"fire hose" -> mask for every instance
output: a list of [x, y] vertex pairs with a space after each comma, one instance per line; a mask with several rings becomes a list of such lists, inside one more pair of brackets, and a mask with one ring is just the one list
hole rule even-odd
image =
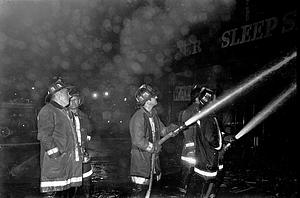
[[[259, 82], [265, 79], [279, 70], [289, 62], [297, 57], [297, 52], [295, 51], [288, 56], [284, 57], [281, 61], [267, 69], [257, 73], [248, 79], [241, 83], [235, 88], [229, 91], [222, 96], [209, 104], [196, 114], [190, 118], [182, 125], [162, 138], [159, 142], [160, 146], [162, 144], [170, 138], [176, 136], [180, 132], [184, 130], [197, 121], [201, 119], [209, 114], [214, 111], [218, 110], [231, 102], [236, 99], [240, 96], [245, 92], [252, 88]], [[247, 133], [268, 116], [273, 112], [274, 112], [275, 108], [282, 104], [289, 95], [296, 90], [296, 85], [292, 85], [290, 89], [283, 94], [277, 99], [269, 105], [260, 113], [247, 124], [234, 138], [238, 139]], [[151, 192], [153, 177], [154, 164], [155, 158], [155, 154], [152, 154], [151, 163], [151, 171], [149, 187], [145, 198], [149, 198]], [[226, 145], [228, 148], [231, 145]]]
[[153, 177], [155, 164], [155, 153], [152, 153], [151, 158], [151, 167], [150, 176], [149, 185], [145, 198], [149, 198], [151, 193], [152, 185], [153, 181]]
[[182, 131], [188, 127], [192, 124], [206, 116], [212, 112], [218, 110], [231, 102], [240, 96], [245, 92], [252, 88], [259, 82], [260, 82], [271, 75], [272, 74], [277, 71], [289, 62], [295, 58], [296, 58], [297, 54], [298, 53], [294, 52], [292, 54], [286, 57], [282, 60], [273, 66], [257, 74], [253, 74], [255, 75], [244, 82], [243, 82], [238, 86], [234, 89], [230, 90], [222, 96], [220, 96], [220, 99], [217, 99], [206, 106], [200, 111], [196, 114], [183, 123], [185, 124], [180, 126], [172, 132], [163, 137], [159, 142], [159, 144], [162, 144], [170, 138]]

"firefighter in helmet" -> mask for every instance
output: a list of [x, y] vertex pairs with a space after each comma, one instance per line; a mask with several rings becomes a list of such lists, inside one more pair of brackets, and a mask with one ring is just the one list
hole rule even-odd
[[40, 142], [40, 150], [41, 154], [40, 156], [41, 176], [40, 189], [46, 198], [55, 197], [68, 193], [69, 189], [72, 189], [82, 185], [82, 154], [78, 144], [78, 139], [75, 134], [72, 120], [69, 116], [67, 108], [70, 98], [68, 89], [72, 87], [67, 85], [60, 79], [59, 79], [49, 87], [47, 95], [45, 99], [46, 103], [39, 112], [37, 118], [38, 133], [37, 138]]
[[131, 180], [134, 186], [133, 191], [133, 197], [145, 197], [146, 192], [149, 184], [149, 180], [151, 172], [151, 156], [154, 152], [156, 154], [154, 171], [153, 174], [154, 181], [159, 181], [161, 177], [161, 172], [159, 159], [158, 155], [162, 147], [158, 143], [160, 137], [165, 135], [177, 128], [177, 125], [171, 124], [167, 127], [163, 124], [159, 117], [157, 112], [154, 107], [157, 105], [158, 94], [150, 85], [144, 84], [139, 87], [135, 94], [135, 98], [138, 105], [138, 108], [131, 118], [130, 121], [130, 131], [132, 147], [131, 150], [131, 163], [130, 172]]
[[[204, 196], [208, 196], [210, 194], [209, 185], [216, 177], [218, 172], [218, 152], [222, 146], [222, 135], [215, 115], [211, 114], [196, 122], [184, 131], [184, 142], [181, 159], [182, 161], [182, 178], [179, 190], [187, 196]], [[183, 111], [181, 120], [183, 123], [198, 112], [209, 103], [214, 100], [215, 96], [214, 92], [209, 88], [196, 85], [192, 88], [190, 96], [191, 100], [189, 106]]]
[[75, 127], [76, 134], [79, 140], [79, 145], [83, 154], [83, 158], [82, 173], [83, 182], [82, 186], [79, 190], [78, 194], [83, 195], [86, 197], [90, 197], [91, 195], [91, 177], [93, 173], [92, 167], [90, 161], [90, 157], [88, 151], [88, 144], [91, 139], [92, 128], [88, 116], [82, 111], [78, 108], [83, 104], [83, 99], [80, 94], [78, 89], [77, 88], [73, 88], [69, 90], [70, 99], [70, 103], [68, 108], [72, 118], [73, 118], [73, 123]]

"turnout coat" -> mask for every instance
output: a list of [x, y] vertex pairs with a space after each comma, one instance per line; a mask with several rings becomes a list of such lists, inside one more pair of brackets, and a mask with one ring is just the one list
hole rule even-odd
[[90, 121], [88, 115], [87, 115], [83, 112], [80, 110], [78, 110], [78, 115], [80, 122], [80, 128], [81, 136], [82, 147], [86, 149], [87, 149], [88, 145], [89, 140], [90, 141], [88, 137], [91, 137], [92, 133], [92, 126]]
[[82, 182], [82, 155], [80, 147], [79, 149], [78, 139], [73, 122], [69, 115], [67, 110], [55, 102], [52, 101], [46, 104], [40, 111], [37, 118], [38, 130], [37, 138], [40, 142], [40, 165], [41, 169], [40, 188], [41, 192], [48, 192], [65, 190], [71, 187], [81, 186]]
[[[131, 160], [130, 175], [133, 176], [145, 178], [149, 178], [151, 170], [151, 154], [153, 151], [153, 142], [155, 141], [159, 141], [161, 136], [165, 136], [170, 130], [169, 128], [164, 125], [158, 116], [156, 110], [153, 108], [151, 113], [146, 110], [142, 107], [137, 110], [131, 118], [130, 123], [130, 132], [132, 145], [131, 152]], [[158, 156], [157, 154], [155, 165], [156, 174], [160, 174], [160, 165]], [[155, 140], [153, 141], [152, 132], [150, 123], [150, 119], [153, 119], [155, 127]]]
[[[186, 130], [184, 132], [184, 147], [182, 153], [182, 159], [186, 159], [192, 161], [189, 159], [194, 159], [192, 166], [194, 168], [194, 172], [206, 179], [212, 179], [216, 177], [219, 169], [219, 153], [222, 148], [222, 135], [216, 117], [213, 115], [208, 115], [195, 123]], [[182, 117], [182, 121], [184, 122], [188, 119], [194, 115], [199, 112], [198, 104], [194, 103], [183, 112]]]
[[[79, 130], [77, 133], [78, 134], [79, 133], [80, 134], [80, 138], [81, 146], [83, 154], [89, 155], [88, 152], [88, 144], [90, 140], [92, 131], [92, 126], [89, 119], [87, 115], [79, 109], [77, 110], [77, 114], [74, 114], [74, 120], [77, 116], [79, 120], [79, 123], [76, 123], [76, 119], [74, 122], [75, 122], [75, 127], [76, 131]], [[92, 167], [90, 161], [86, 162], [83, 159], [83, 170], [82, 170], [84, 182], [86, 180], [84, 179], [89, 179], [93, 173]], [[91, 156], [87, 156], [85, 157], [89, 157]]]

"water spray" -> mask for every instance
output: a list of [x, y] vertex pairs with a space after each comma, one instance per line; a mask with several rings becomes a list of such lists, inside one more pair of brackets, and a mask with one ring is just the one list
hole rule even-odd
[[239, 139], [240, 138], [246, 134], [259, 124], [268, 117], [271, 113], [275, 112], [277, 108], [283, 104], [292, 94], [296, 92], [296, 83], [293, 83], [287, 90], [282, 93], [272, 101], [261, 111], [244, 126], [240, 132], [235, 135], [235, 139]]
[[280, 106], [295, 92], [296, 92], [296, 83], [293, 83], [290, 87], [290, 88], [283, 92], [277, 97], [272, 101], [262, 110], [245, 125], [240, 132], [236, 134], [232, 140], [224, 146], [224, 149], [225, 151], [232, 145], [230, 144], [240, 138], [246, 134], [259, 124], [264, 120]]
[[217, 110], [226, 105], [230, 103], [237, 98], [253, 87], [255, 85], [263, 80], [267, 77], [281, 69], [281, 68], [292, 60], [297, 57], [297, 52], [295, 51], [285, 58], [271, 67], [261, 72], [254, 75], [254, 77], [250, 78], [235, 88], [230, 91], [229, 91], [222, 96], [209, 104], [205, 107], [204, 106], [203, 110], [193, 116], [189, 119], [181, 126], [172, 132], [162, 138], [159, 142], [160, 145], [170, 138], [175, 136], [176, 135], [181, 131], [185, 129], [189, 126], [194, 123], [198, 120], [206, 116], [212, 112]]

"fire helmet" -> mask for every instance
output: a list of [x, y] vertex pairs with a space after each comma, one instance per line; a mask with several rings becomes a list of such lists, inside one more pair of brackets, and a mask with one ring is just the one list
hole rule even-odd
[[155, 90], [149, 85], [145, 84], [141, 85], [138, 89], [135, 94], [135, 98], [139, 106], [140, 105], [144, 105], [146, 101], [152, 98], [153, 97], [157, 96], [157, 94]]
[[199, 98], [200, 102], [203, 106], [207, 104], [213, 100], [214, 98], [214, 91], [204, 86], [201, 86], [195, 85], [192, 89], [190, 94], [191, 102], [194, 102], [196, 98]]
[[70, 89], [74, 87], [70, 85], [66, 85], [63, 81], [63, 80], [59, 78], [57, 81], [50, 85], [50, 88], [49, 86], [47, 94], [45, 98], [45, 102], [49, 102], [54, 94], [63, 89]]
[[75, 87], [74, 87], [70, 89], [69, 92], [70, 97], [70, 101], [73, 100], [78, 100], [78, 106], [81, 106], [83, 102], [83, 97], [81, 95], [79, 90]]
[[195, 99], [199, 97], [201, 89], [202, 88], [197, 85], [196, 85], [191, 89], [190, 96], [190, 101], [192, 104], [195, 100]]
[[209, 103], [214, 100], [215, 93], [214, 92], [214, 91], [206, 87], [202, 87], [200, 92], [199, 94], [199, 98], [200, 102], [203, 106]]

